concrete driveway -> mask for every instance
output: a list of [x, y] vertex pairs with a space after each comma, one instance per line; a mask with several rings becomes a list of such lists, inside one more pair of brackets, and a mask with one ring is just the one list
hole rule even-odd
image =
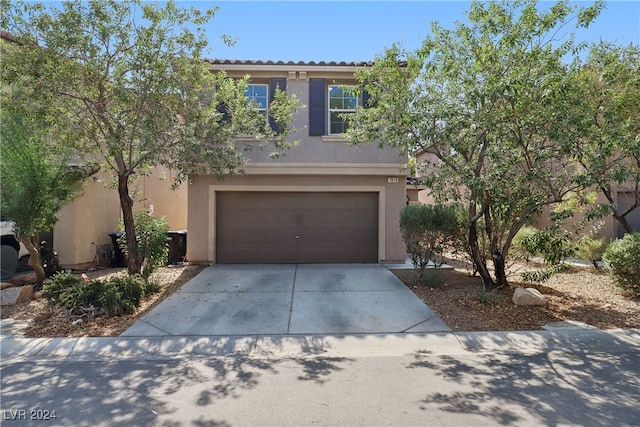
[[214, 265], [204, 270], [124, 332], [121, 336], [204, 336], [322, 334], [356, 334], [445, 332], [451, 330], [410, 290], [385, 267], [378, 264], [301, 264], [297, 265]]

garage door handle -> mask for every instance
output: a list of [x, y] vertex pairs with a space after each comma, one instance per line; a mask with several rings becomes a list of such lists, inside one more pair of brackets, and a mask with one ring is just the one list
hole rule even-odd
[[296, 239], [300, 239], [300, 236], [298, 235], [297, 234]]

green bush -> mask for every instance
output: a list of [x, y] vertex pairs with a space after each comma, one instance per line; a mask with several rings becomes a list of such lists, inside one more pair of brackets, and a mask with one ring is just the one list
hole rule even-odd
[[560, 263], [565, 259], [575, 255], [575, 244], [572, 243], [569, 233], [558, 225], [555, 224], [541, 230], [536, 230], [536, 232], [523, 238], [519, 244], [522, 248], [531, 254], [541, 256], [549, 265], [556, 265]]
[[117, 276], [103, 282], [104, 286], [104, 290], [98, 295], [98, 305], [106, 310], [108, 316], [133, 313], [140, 304], [145, 294], [146, 281], [140, 276]]
[[626, 234], [623, 238], [613, 241], [608, 247], [603, 255], [603, 259], [607, 271], [618, 287], [635, 295], [640, 295], [640, 233], [635, 232]]
[[79, 276], [68, 273], [59, 273], [46, 281], [43, 288], [42, 295], [56, 306], [70, 310], [73, 314], [81, 314], [83, 308], [95, 307], [103, 310], [107, 316], [131, 313], [139, 306], [145, 293], [145, 281], [139, 276], [117, 276], [104, 280], [98, 280], [88, 281]]
[[70, 304], [68, 300], [72, 301], [77, 300], [82, 300], [83, 296], [79, 295], [74, 296], [78, 291], [82, 291], [83, 279], [78, 275], [66, 272], [58, 272], [44, 282], [42, 290], [42, 297], [53, 303], [54, 305], [65, 307]]
[[604, 239], [598, 239], [591, 237], [584, 237], [578, 241], [576, 252], [576, 254], [580, 259], [591, 262], [596, 269], [599, 267], [598, 263], [602, 258], [607, 248], [607, 241]]
[[514, 258], [528, 260], [532, 256], [536, 255], [530, 252], [531, 246], [523, 242], [529, 242], [538, 231], [535, 227], [529, 226], [523, 226], [517, 233], [514, 237], [511, 244], [511, 253]]
[[[167, 220], [163, 217], [156, 217], [144, 211], [140, 211], [135, 214], [134, 220], [136, 235], [136, 262], [141, 268], [141, 274], [145, 281], [148, 280], [149, 276], [159, 268], [167, 263], [168, 251], [167, 237], [168, 227]], [[128, 256], [126, 245], [126, 235], [124, 232], [119, 238], [118, 242], [124, 254]]]
[[409, 256], [420, 279], [424, 280], [425, 276], [424, 271], [431, 260], [437, 267], [444, 262], [442, 255], [449, 250], [454, 250], [455, 244], [461, 232], [461, 227], [457, 212], [457, 207], [452, 205], [408, 205], [400, 212], [400, 225], [402, 237], [406, 245]]

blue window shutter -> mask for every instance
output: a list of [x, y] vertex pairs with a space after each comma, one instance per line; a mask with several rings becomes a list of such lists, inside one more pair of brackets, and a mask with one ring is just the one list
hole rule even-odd
[[[271, 78], [269, 86], [269, 105], [274, 100], [276, 89], [278, 89], [281, 91], [286, 91], [286, 78]], [[277, 132], [280, 132], [280, 128], [272, 117], [269, 117], [269, 122], [271, 129]]]
[[325, 94], [326, 90], [325, 79], [317, 78], [311, 78], [309, 81], [309, 136], [321, 136], [325, 134], [325, 117], [326, 113], [325, 104]]
[[362, 94], [362, 105], [364, 108], [368, 108], [372, 106], [369, 104], [370, 98], [370, 93], [365, 89], [363, 89]]
[[217, 112], [222, 113], [222, 116], [220, 120], [223, 122], [231, 122], [232, 119], [228, 108], [226, 104], [220, 103], [216, 108]]

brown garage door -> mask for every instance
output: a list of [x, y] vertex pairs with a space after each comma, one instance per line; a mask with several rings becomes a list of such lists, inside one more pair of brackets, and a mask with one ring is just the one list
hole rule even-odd
[[318, 263], [341, 262], [378, 262], [378, 194], [366, 192], [357, 193], [335, 192], [217, 192], [216, 197], [216, 262], [221, 263]]

